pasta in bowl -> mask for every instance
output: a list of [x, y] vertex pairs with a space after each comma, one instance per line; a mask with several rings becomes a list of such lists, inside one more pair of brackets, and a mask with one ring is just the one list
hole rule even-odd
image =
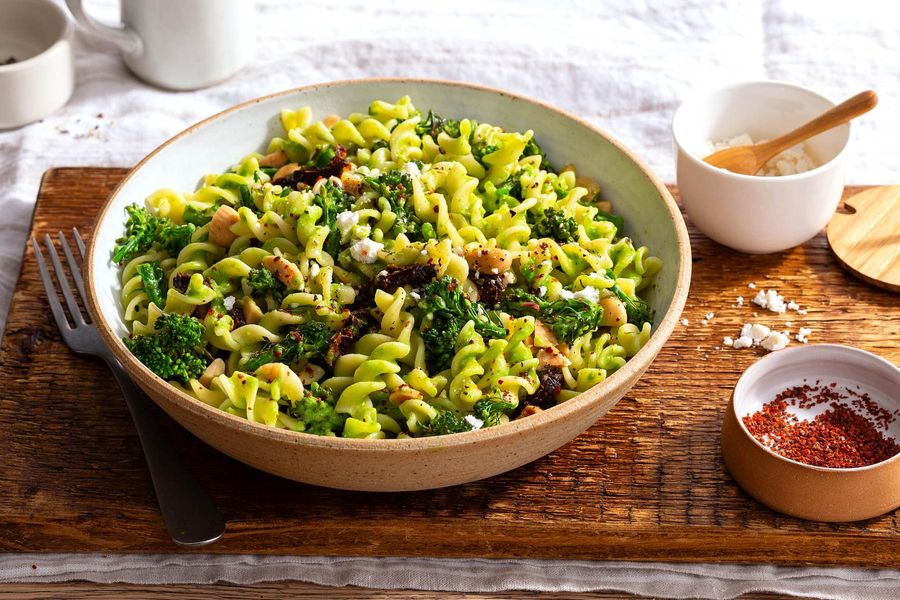
[[[571, 165], [556, 169], [550, 161], [585, 156], [553, 152], [560, 133], [546, 127], [548, 114], [572, 126], [572, 119], [537, 104], [470, 86], [414, 81], [374, 81], [305, 88], [245, 105], [192, 128], [147, 158], [109, 199], [88, 256], [91, 303], [106, 340], [149, 394], [188, 429], [223, 451], [260, 468], [298, 480], [353, 489], [415, 489], [454, 484], [498, 473], [533, 459], [566, 442], [610, 408], [650, 363], [683, 304], [689, 270], [683, 224], [666, 191], [623, 150], [580, 122], [573, 122], [583, 142], [606, 140], [610, 164], [626, 171], [622, 190], [607, 184], [600, 168], [587, 177]], [[228, 142], [230, 157], [213, 170], [210, 160], [177, 160], [202, 146], [198, 139], [247, 129], [256, 124], [252, 143]], [[203, 176], [199, 186], [150, 189], [151, 180], [177, 164], [177, 172]], [[658, 258], [633, 239], [647, 240], [644, 230], [656, 219], [667, 229]], [[653, 196], [646, 203], [647, 224], [628, 196], [642, 187]], [[502, 110], [485, 110], [483, 99], [519, 109], [512, 119]], [[95, 273], [103, 271], [110, 289], [99, 294]], [[424, 466], [410, 473], [401, 466], [412, 459]], [[442, 90], [466, 100], [450, 103]]]

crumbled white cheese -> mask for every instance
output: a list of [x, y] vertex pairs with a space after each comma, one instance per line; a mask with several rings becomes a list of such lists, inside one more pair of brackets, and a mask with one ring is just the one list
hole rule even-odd
[[708, 312], [707, 314], [706, 312], [705, 318], [707, 321], [711, 320], [715, 317], [715, 313], [713, 312]]
[[704, 319], [701, 320], [701, 324], [704, 326], [708, 325], [708, 320], [704, 318]]
[[336, 216], [336, 224], [341, 232], [342, 236], [346, 236], [350, 231], [354, 227], [359, 223], [359, 214], [354, 211], [343, 211]]
[[765, 339], [760, 342], [760, 345], [767, 351], [771, 352], [783, 349], [788, 345], [790, 340], [786, 334], [782, 332], [772, 331]]
[[482, 428], [483, 424], [484, 424], [483, 420], [478, 418], [473, 415], [467, 415], [464, 420], [471, 425], [472, 429], [475, 430]]
[[687, 327], [689, 324], [689, 320], [686, 318], [682, 318], [681, 321], [680, 321], [683, 326]]
[[378, 273], [378, 277], [387, 277], [389, 274], [390, 273], [386, 270], [382, 270], [382, 271]]
[[787, 303], [787, 309], [792, 310], [799, 310], [799, 305], [795, 302], [792, 300]]
[[587, 286], [584, 288], [574, 293], [573, 296], [574, 299], [581, 299], [586, 300], [592, 303], [597, 303], [599, 300], [600, 291], [592, 286]]
[[403, 164], [403, 171], [407, 174], [412, 177], [418, 177], [422, 174], [419, 168], [414, 162], [410, 161]]
[[747, 284], [747, 287], [751, 289], [756, 289], [756, 284], [752, 282]]
[[499, 274], [499, 269], [497, 268], [492, 268], [490, 273], [496, 275]]
[[367, 238], [355, 242], [350, 248], [350, 253], [353, 259], [364, 264], [373, 264], [377, 258], [377, 253], [384, 248], [383, 244]]
[[786, 310], [786, 304], [784, 298], [775, 290], [760, 290], [752, 300], [753, 303], [772, 312], [780, 314], [784, 313]]
[[791, 327], [792, 326], [792, 322], [790, 321], [786, 321], [785, 324], [787, 327]]
[[310, 277], [315, 277], [319, 274], [320, 270], [320, 266], [317, 262], [311, 261], [309, 267], [309, 273]]
[[725, 346], [729, 346], [735, 349], [741, 349], [759, 346], [770, 352], [780, 350], [787, 346], [790, 340], [786, 332], [772, 331], [768, 326], [761, 324], [748, 324], [743, 325], [739, 336], [735, 339], [728, 337], [724, 338], [723, 343]]
[[574, 298], [574, 293], [570, 291], [565, 289], [561, 289], [559, 293], [559, 297], [562, 299], [570, 299]]
[[538, 294], [538, 296], [542, 297], [546, 295], [547, 290], [546, 286], [540, 286], [537, 290]]
[[800, 315], [805, 315], [808, 313], [807, 309], [797, 309], [796, 313], [797, 312]]
[[236, 299], [234, 296], [228, 296], [223, 299], [223, 305], [226, 309], [230, 311], [234, 306]]
[[417, 301], [421, 300], [421, 298], [420, 294], [414, 291], [411, 291], [409, 295], [413, 300]]
[[744, 300], [743, 296], [738, 296], [736, 299], [736, 303], [739, 307], [744, 305]]
[[811, 333], [813, 331], [809, 328], [804, 327], [800, 327], [798, 332], [796, 335], [796, 340], [802, 343], [806, 344], [808, 341], [808, 337]]
[[739, 349], [751, 347], [753, 344], [753, 340], [748, 336], [741, 336], [733, 341], [733, 349]]

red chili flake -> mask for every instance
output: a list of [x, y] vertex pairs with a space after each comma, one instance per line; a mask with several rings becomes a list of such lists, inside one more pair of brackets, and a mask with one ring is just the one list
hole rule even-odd
[[[884, 431], [898, 417], [871, 399], [868, 394], [852, 391], [845, 387], [843, 394], [837, 390], [837, 382], [820, 387], [818, 379], [815, 385], [799, 385], [784, 390], [754, 414], [743, 417], [743, 423], [756, 439], [781, 456], [810, 465], [832, 468], [857, 468], [882, 462], [900, 453], [900, 445], [893, 438], [885, 436]], [[802, 420], [787, 409], [791, 408], [810, 409], [824, 404], [830, 407], [811, 420]]]

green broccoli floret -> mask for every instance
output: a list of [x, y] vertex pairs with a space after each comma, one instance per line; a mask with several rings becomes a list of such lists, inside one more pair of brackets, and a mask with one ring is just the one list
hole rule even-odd
[[545, 170], [551, 172], [555, 172], [555, 169], [550, 164], [543, 150], [537, 143], [533, 137], [527, 142], [522, 155], [526, 157], [528, 156], [539, 155], [541, 159], [540, 167]]
[[207, 367], [207, 361], [203, 346], [203, 325], [194, 317], [175, 314], [163, 314], [155, 322], [155, 333], [151, 335], [139, 336], [124, 339], [123, 341], [133, 355], [158, 376], [166, 380], [176, 380], [186, 385], [189, 380], [199, 377]]
[[439, 133], [443, 131], [452, 137], [456, 138], [460, 137], [459, 120], [445, 119], [436, 114], [430, 109], [425, 118], [420, 121], [416, 126], [415, 131], [420, 136], [427, 134], [436, 140]]
[[501, 148], [501, 144], [498, 142], [490, 142], [487, 140], [478, 140], [471, 143], [473, 157], [481, 163], [485, 155], [495, 152]]
[[117, 239], [113, 254], [113, 260], [118, 263], [132, 258], [148, 249], [155, 243], [174, 256], [189, 243], [192, 235], [196, 228], [194, 224], [188, 223], [180, 225], [174, 223], [168, 218], [155, 217], [145, 209], [133, 204], [125, 208], [129, 216], [126, 225], [126, 233], [124, 237]]
[[341, 247], [341, 233], [336, 224], [337, 215], [351, 208], [354, 198], [329, 180], [321, 188], [314, 201], [323, 211], [320, 224], [329, 228], [330, 232], [324, 244], [324, 250], [336, 259]]
[[302, 358], [309, 358], [322, 355], [328, 347], [333, 332], [325, 323], [311, 321], [300, 325], [288, 332], [284, 337], [281, 342], [268, 344], [248, 357], [241, 369], [250, 372], [254, 371], [265, 364], [278, 362], [288, 364], [294, 363]]
[[[628, 322], [636, 325], [640, 327], [646, 322], [652, 322], [654, 313], [651, 307], [641, 298], [633, 298], [627, 294], [615, 283], [610, 290], [624, 303]], [[608, 270], [607, 274], [611, 279], [615, 280], [615, 276], [612, 270]]]
[[481, 303], [471, 301], [465, 297], [457, 280], [446, 275], [426, 284], [423, 288], [418, 306], [423, 316], [430, 315], [430, 326], [421, 332], [425, 341], [426, 359], [431, 369], [438, 371], [448, 368], [455, 353], [455, 346], [460, 330], [470, 320], [474, 321], [475, 329], [480, 335], [490, 338], [502, 338], [506, 336], [506, 330], [501, 318], [495, 311], [487, 311]]
[[152, 261], [147, 263], [143, 263], [137, 266], [136, 270], [142, 281], [142, 288], [147, 295], [148, 299], [159, 307], [163, 307], [166, 288], [165, 274], [158, 261]]
[[578, 299], [561, 299], [554, 301], [549, 301], [517, 288], [507, 290], [507, 295], [503, 303], [504, 308], [511, 314], [516, 316], [529, 315], [534, 316], [549, 326], [559, 340], [570, 344], [574, 342], [576, 338], [599, 327], [603, 316], [603, 309], [601, 305]]
[[431, 373], [436, 373], [449, 368], [456, 353], [455, 346], [460, 331], [464, 323], [459, 323], [458, 319], [444, 314], [437, 314], [434, 318], [429, 328], [421, 332], [426, 351], [426, 360], [428, 368]]
[[483, 427], [490, 427], [499, 425], [503, 415], [508, 413], [516, 408], [517, 404], [503, 400], [501, 396], [489, 396], [481, 399], [476, 402], [473, 407], [473, 412], [475, 416], [483, 422]]
[[387, 202], [387, 208], [397, 216], [391, 230], [392, 235], [396, 236], [403, 233], [412, 241], [423, 241], [429, 239], [426, 234], [431, 233], [430, 237], [434, 237], [433, 228], [429, 223], [426, 229], [421, 221], [407, 203], [413, 194], [412, 181], [408, 174], [399, 170], [393, 170], [382, 173], [377, 178], [365, 177], [365, 183], [383, 199], [381, 202]]
[[577, 223], [574, 218], [568, 216], [562, 211], [551, 208], [546, 210], [540, 218], [538, 218], [532, 227], [532, 233], [534, 237], [543, 238], [550, 238], [558, 242], [563, 243], [574, 242], [577, 238]]
[[304, 424], [306, 433], [317, 435], [329, 435], [338, 433], [342, 430], [346, 417], [337, 413], [334, 407], [334, 398], [329, 389], [320, 386], [314, 382], [302, 397], [296, 402], [291, 404], [287, 409], [287, 413]]
[[437, 414], [423, 430], [423, 434], [435, 436], [471, 431], [472, 427], [464, 418], [459, 416], [453, 412], [444, 410], [446, 411], [439, 411]]
[[251, 269], [245, 280], [252, 290], [252, 295], [264, 297], [270, 294], [274, 300], [279, 303], [288, 292], [287, 287], [267, 269], [262, 268]]

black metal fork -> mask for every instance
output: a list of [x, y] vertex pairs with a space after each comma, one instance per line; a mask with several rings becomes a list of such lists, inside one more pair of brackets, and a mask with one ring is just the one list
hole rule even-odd
[[[151, 401], [129, 377], [122, 366], [102, 341], [95, 324], [85, 319], [70, 286], [52, 238], [48, 233], [43, 240], [51, 260], [58, 284], [74, 324], [70, 324], [59, 300], [55, 286], [37, 240], [33, 237], [31, 242], [52, 313], [65, 343], [75, 352], [99, 357], [109, 366], [121, 389], [138, 434], [164, 521], [173, 541], [180, 546], [191, 547], [203, 546], [217, 541], [224, 534], [225, 522], [222, 515], [178, 456], [150, 409]], [[82, 303], [86, 306], [86, 296], [80, 268], [64, 233], [58, 232], [58, 239]], [[72, 233], [82, 259], [86, 250], [78, 230], [73, 228]]]

